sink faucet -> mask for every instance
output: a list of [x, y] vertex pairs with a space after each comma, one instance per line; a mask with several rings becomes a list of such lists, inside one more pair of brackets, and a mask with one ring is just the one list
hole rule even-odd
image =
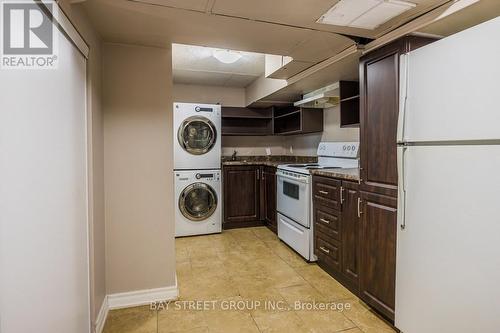
[[237, 151], [235, 150], [234, 150], [232, 155], [231, 156], [231, 160], [234, 161], [236, 160]]

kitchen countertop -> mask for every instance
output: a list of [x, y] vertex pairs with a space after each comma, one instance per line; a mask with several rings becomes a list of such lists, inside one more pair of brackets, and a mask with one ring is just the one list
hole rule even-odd
[[[263, 165], [264, 166], [278, 167], [278, 165], [285, 164], [317, 163], [317, 157], [309, 156], [288, 156], [237, 156], [237, 160], [233, 161], [230, 156], [222, 156], [222, 165], [227, 166]], [[359, 168], [347, 168], [345, 169], [322, 169], [310, 170], [311, 174], [321, 176], [346, 180], [359, 182], [360, 179]]]
[[235, 161], [231, 160], [231, 156], [222, 156], [222, 165], [228, 166], [249, 165], [261, 165], [275, 167], [282, 164], [309, 163], [317, 163], [317, 157], [309, 156], [238, 156]]
[[357, 181], [358, 183], [360, 180], [359, 168], [347, 168], [345, 169], [325, 169], [311, 170], [311, 174], [314, 175], [328, 177], [333, 178], [337, 178], [345, 180]]

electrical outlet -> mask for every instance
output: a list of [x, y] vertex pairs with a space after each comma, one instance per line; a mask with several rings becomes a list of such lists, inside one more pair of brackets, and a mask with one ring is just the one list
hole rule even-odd
[[269, 156], [271, 155], [271, 148], [267, 147], [266, 150], [266, 155]]

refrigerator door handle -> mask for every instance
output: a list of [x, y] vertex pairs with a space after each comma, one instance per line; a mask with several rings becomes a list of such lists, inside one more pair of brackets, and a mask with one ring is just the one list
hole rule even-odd
[[401, 230], [404, 230], [406, 227], [406, 193], [407, 189], [406, 174], [406, 152], [408, 147], [403, 146], [399, 146], [397, 152], [398, 176], [398, 218]]
[[402, 54], [400, 57], [400, 67], [399, 90], [399, 112], [398, 116], [397, 137], [397, 142], [400, 143], [404, 142], [406, 140], [405, 135], [406, 116], [408, 99], [408, 91], [409, 69], [409, 54]]

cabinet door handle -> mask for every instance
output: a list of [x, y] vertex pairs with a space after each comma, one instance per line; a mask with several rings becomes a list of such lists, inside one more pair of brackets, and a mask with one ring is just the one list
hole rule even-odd
[[360, 218], [362, 213], [361, 210], [361, 201], [360, 197], [358, 197], [357, 202], [357, 212], [358, 218]]
[[330, 221], [323, 218], [320, 218], [320, 221], [327, 224], [330, 224]]
[[321, 246], [320, 249], [322, 251], [327, 254], [331, 253], [329, 252], [331, 251]]
[[340, 203], [342, 204], [344, 201], [343, 195], [344, 189], [341, 185], [340, 190]]
[[319, 190], [319, 193], [324, 195], [328, 195], [329, 192], [327, 191]]

